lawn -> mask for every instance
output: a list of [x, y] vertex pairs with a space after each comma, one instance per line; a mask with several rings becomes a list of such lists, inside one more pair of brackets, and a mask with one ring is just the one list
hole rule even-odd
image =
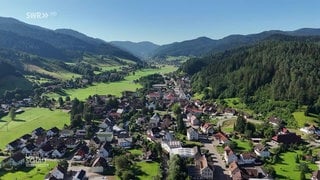
[[143, 153], [141, 149], [132, 149], [128, 151], [130, 152], [130, 153], [135, 156], [141, 156]]
[[249, 141], [247, 140], [236, 139], [232, 138], [231, 140], [237, 143], [237, 146], [236, 151], [239, 152], [239, 151], [242, 152], [246, 152], [250, 151], [252, 147], [250, 145]]
[[[299, 165], [295, 162], [295, 158], [297, 154], [303, 154], [303, 152], [301, 151], [293, 151], [295, 152], [290, 152], [282, 153], [280, 156], [280, 161], [272, 166], [274, 167], [278, 178], [281, 179], [296, 179], [300, 178], [300, 172], [297, 166]], [[315, 164], [308, 163], [308, 165], [312, 172], [318, 169], [317, 165]], [[306, 179], [310, 179], [311, 177], [311, 173], [307, 174], [306, 175]], [[302, 162], [304, 161], [299, 161]]]
[[0, 173], [0, 179], [9, 180], [31, 180], [43, 180], [48, 173], [55, 167], [57, 166], [57, 161], [46, 161], [45, 163], [37, 165], [36, 167], [30, 168], [24, 168], [20, 170], [16, 171], [7, 171], [1, 170]]
[[153, 179], [153, 177], [158, 175], [159, 173], [160, 168], [160, 164], [157, 162], [149, 162], [141, 161], [136, 163], [137, 167], [141, 168], [140, 169], [143, 173], [143, 174], [138, 176], [138, 178], [142, 180], [146, 180]]
[[[176, 68], [172, 66], [166, 66], [159, 69], [144, 69], [136, 72], [126, 77], [125, 80], [117, 82], [107, 83], [95, 83], [91, 86], [85, 87], [87, 88], [75, 89], [69, 89], [65, 90], [65, 94], [62, 96], [70, 96], [72, 99], [76, 97], [81, 100], [85, 100], [89, 95], [99, 94], [100, 95], [104, 95], [109, 94], [117, 96], [121, 96], [121, 93], [126, 90], [131, 91], [136, 91], [139, 87], [140, 89], [142, 85], [134, 83], [133, 81], [138, 79], [141, 77], [157, 73], [163, 73], [163, 74], [171, 72], [175, 70], [176, 70]], [[51, 98], [59, 98], [61, 95], [55, 93], [51, 93], [47, 95]]]
[[305, 117], [304, 111], [299, 111], [301, 110], [297, 111], [293, 113], [292, 113], [294, 117], [298, 124], [298, 127], [304, 127], [304, 125], [305, 123], [310, 124], [315, 124], [316, 126], [317, 119], [316, 117], [306, 116]]
[[235, 108], [235, 109], [243, 111], [250, 114], [253, 114], [253, 111], [249, 109], [248, 108], [245, 104], [240, 101], [240, 98], [227, 98], [223, 100], [226, 102], [226, 103], [228, 107]]
[[16, 116], [16, 120], [11, 121], [8, 115], [0, 119], [0, 135], [1, 139], [0, 144], [0, 149], [4, 148], [6, 144], [27, 133], [31, 133], [31, 131], [38, 127], [42, 127], [46, 129], [49, 129], [55, 126], [59, 128], [63, 128], [64, 124], [69, 124], [69, 116], [67, 113], [60, 110], [54, 110], [52, 111], [48, 109], [44, 108], [24, 108], [25, 112]]
[[226, 133], [230, 133], [234, 131], [234, 124], [236, 120], [234, 119], [233, 119], [223, 122], [221, 129], [222, 131]]

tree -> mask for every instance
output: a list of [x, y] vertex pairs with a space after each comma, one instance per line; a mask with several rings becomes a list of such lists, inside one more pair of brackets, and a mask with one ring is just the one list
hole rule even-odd
[[300, 173], [300, 180], [306, 180], [305, 173], [306, 172], [302, 171]]
[[235, 131], [239, 132], [240, 133], [244, 133], [244, 132], [246, 128], [246, 121], [244, 117], [242, 116], [238, 116], [237, 121], [236, 119], [235, 128], [234, 126]]
[[65, 101], [69, 102], [71, 100], [70, 96], [66, 96], [65, 99]]
[[295, 161], [296, 163], [300, 163], [299, 155], [297, 154], [295, 157]]
[[179, 103], [175, 103], [172, 107], [172, 110], [176, 116], [179, 114], [181, 114], [182, 110], [181, 112], [180, 104]]
[[177, 131], [182, 134], [185, 134], [186, 133], [186, 129], [185, 125], [183, 121], [183, 119], [180, 113], [179, 115], [178, 113], [177, 118]]
[[61, 108], [64, 104], [63, 98], [61, 97], [59, 97], [58, 100], [59, 105]]
[[60, 160], [58, 163], [58, 165], [67, 170], [69, 165], [67, 160]]
[[16, 115], [16, 111], [14, 107], [11, 107], [9, 112], [9, 116], [11, 120], [15, 120]]

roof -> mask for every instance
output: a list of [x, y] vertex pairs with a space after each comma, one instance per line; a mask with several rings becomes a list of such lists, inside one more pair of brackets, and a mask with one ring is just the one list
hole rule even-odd
[[45, 133], [45, 129], [41, 128], [43, 127], [40, 127], [36, 128], [34, 131], [33, 129], [33, 133], [36, 133], [34, 134], [39, 135], [43, 133], [44, 131]]
[[53, 148], [50, 144], [51, 143], [47, 143], [43, 146], [42, 147], [41, 149], [46, 152], [48, 152], [54, 149]]
[[229, 140], [227, 136], [223, 133], [221, 132], [216, 133], [214, 136], [217, 140], [218, 139], [224, 141], [228, 141]]
[[30, 134], [26, 134], [22, 136], [21, 135], [21, 139], [27, 140], [31, 138], [32, 136]]
[[107, 167], [107, 162], [103, 157], [99, 157], [97, 158], [96, 158], [92, 165], [92, 167], [99, 167], [97, 166]]
[[59, 133], [60, 130], [56, 127], [54, 127], [48, 130], [51, 131], [55, 133]]
[[284, 134], [279, 134], [273, 137], [272, 136], [272, 140], [277, 141], [275, 142], [287, 144], [297, 143], [301, 142], [301, 137], [299, 136], [294, 133], [288, 133]]
[[316, 170], [318, 171], [314, 171], [312, 174], [312, 178], [319, 179], [320, 179], [320, 170]]
[[82, 168], [76, 175], [75, 177], [79, 179], [83, 179], [85, 176], [86, 174], [86, 170], [85, 172]]
[[258, 151], [263, 151], [268, 150], [268, 147], [267, 147], [262, 144], [258, 144], [253, 148]]
[[18, 162], [25, 158], [25, 155], [23, 154], [24, 153], [18, 152], [14, 154], [10, 157], [16, 162]]
[[8, 144], [12, 147], [17, 147], [20, 143], [20, 139], [17, 139], [13, 141]]
[[191, 127], [187, 129], [187, 131], [188, 133], [197, 132], [194, 128]]
[[32, 143], [27, 144], [25, 147], [25, 148], [29, 149], [27, 150], [32, 150], [36, 148], [36, 146]]
[[250, 152], [244, 152], [246, 153], [242, 153], [241, 156], [243, 159], [255, 159], [256, 157], [256, 155], [254, 153]]

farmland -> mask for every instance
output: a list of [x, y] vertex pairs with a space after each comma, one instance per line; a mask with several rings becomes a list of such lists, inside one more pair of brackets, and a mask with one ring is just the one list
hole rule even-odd
[[[65, 90], [63, 96], [70, 96], [72, 99], [76, 97], [77, 98], [81, 100], [87, 99], [86, 98], [90, 95], [97, 94], [102, 95], [109, 94], [117, 96], [121, 96], [121, 92], [126, 91], [136, 91], [136, 89], [141, 88], [141, 85], [133, 82], [133, 81], [138, 79], [141, 77], [156, 73], [163, 73], [163, 74], [171, 72], [175, 70], [176, 70], [176, 68], [172, 66], [166, 66], [159, 69], [144, 69], [136, 72], [126, 77], [125, 80], [117, 82], [107, 83], [95, 83], [91, 86], [85, 87], [87, 88], [75, 89], [69, 89]], [[61, 95], [55, 93], [51, 93], [47, 95], [52, 98], [57, 98], [61, 96]]]
[[0, 134], [1, 138], [0, 145], [0, 149], [4, 149], [5, 145], [27, 133], [29, 133], [36, 128], [41, 127], [45, 129], [49, 129], [55, 126], [59, 128], [63, 128], [64, 124], [69, 124], [69, 115], [65, 112], [58, 110], [51, 110], [43, 108], [26, 108], [24, 113], [20, 114], [16, 116], [15, 120], [11, 121], [9, 117], [7, 116], [0, 119]]

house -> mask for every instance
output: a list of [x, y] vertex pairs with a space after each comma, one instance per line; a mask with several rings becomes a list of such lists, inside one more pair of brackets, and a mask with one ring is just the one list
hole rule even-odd
[[281, 131], [279, 131], [277, 135], [273, 137], [272, 136], [272, 140], [278, 143], [289, 144], [300, 143], [301, 141], [301, 136], [297, 135], [295, 134], [297, 133], [288, 132], [290, 131], [285, 128], [282, 128]]
[[32, 143], [30, 143], [26, 145], [21, 151], [23, 154], [27, 155], [31, 155], [34, 151], [36, 148], [36, 146]]
[[86, 171], [82, 169], [81, 170], [77, 172], [73, 178], [73, 180], [83, 180], [88, 179], [86, 176]]
[[131, 148], [132, 144], [132, 138], [130, 137], [126, 137], [128, 138], [118, 138], [118, 146], [125, 148]]
[[46, 134], [44, 134], [37, 136], [37, 138], [35, 140], [34, 145], [38, 146], [36, 147], [40, 147], [43, 146], [46, 142], [47, 144], [47, 138]]
[[160, 117], [159, 114], [155, 113], [150, 119], [149, 123], [151, 126], [152, 127], [157, 127], [160, 121]]
[[80, 147], [74, 155], [73, 159], [77, 161], [83, 160], [84, 158], [88, 157], [89, 152], [90, 150], [88, 146], [86, 145], [84, 145]]
[[86, 134], [86, 130], [84, 129], [79, 129], [78, 131], [77, 129], [75, 135], [78, 137], [84, 137]]
[[145, 105], [145, 107], [149, 109], [150, 110], [151, 109], [155, 110], [156, 108], [156, 104], [153, 102], [149, 102], [151, 103], [146, 102]]
[[74, 134], [73, 130], [67, 129], [63, 129], [62, 131], [61, 129], [60, 136], [61, 137], [70, 137], [74, 135]]
[[270, 153], [269, 148], [261, 144], [257, 144], [254, 148], [254, 151], [257, 156], [265, 158], [270, 157]]
[[198, 132], [193, 128], [191, 127], [187, 129], [187, 140], [198, 140], [199, 133], [198, 135]]
[[107, 162], [105, 158], [101, 157], [97, 157], [94, 161], [92, 165], [91, 166], [90, 171], [96, 173], [102, 173], [107, 166]]
[[212, 134], [214, 132], [213, 127], [210, 123], [206, 123], [201, 126], [201, 131], [206, 134]]
[[109, 155], [110, 150], [111, 152], [112, 147], [110, 143], [105, 142], [100, 148], [99, 151], [99, 156], [104, 157], [102, 158], [107, 158]]
[[60, 158], [64, 156], [66, 152], [67, 148], [65, 145], [60, 145], [59, 147], [54, 150], [53, 151], [51, 155], [53, 158]]
[[53, 169], [49, 175], [49, 177], [45, 178], [50, 180], [53, 179], [57, 179], [61, 180], [62, 179], [66, 179], [67, 175], [67, 170], [61, 166], [58, 165], [58, 166]]
[[32, 136], [30, 134], [26, 134], [20, 137], [20, 141], [25, 144], [26, 143], [30, 140]]
[[300, 128], [300, 132], [301, 131], [307, 134], [315, 134], [320, 135], [320, 129], [313, 125], [309, 125], [311, 126]]
[[19, 152], [16, 153], [5, 159], [1, 162], [1, 167], [6, 167], [8, 166], [13, 167], [17, 167], [22, 165], [25, 164], [26, 160], [25, 162], [25, 155], [23, 153]]
[[231, 148], [228, 146], [227, 145], [224, 149], [224, 158], [227, 164], [229, 164], [233, 162], [237, 162], [238, 160], [238, 158]]
[[197, 118], [196, 116], [191, 113], [188, 113], [187, 115], [187, 119], [190, 123], [192, 126], [199, 126], [200, 122]]
[[46, 143], [46, 144], [42, 146], [38, 152], [40, 157], [49, 157], [50, 153], [53, 152], [54, 148], [52, 147], [50, 143]]
[[104, 131], [102, 130], [96, 133], [97, 138], [101, 141], [99, 142], [111, 142], [113, 139], [113, 131], [112, 131], [108, 128]]
[[311, 180], [319, 180], [320, 178], [320, 170], [317, 170], [313, 172], [312, 175]]
[[209, 179], [207, 180], [213, 179], [213, 174], [214, 172], [213, 168], [209, 166], [206, 158], [205, 155], [201, 155], [203, 156], [197, 156], [199, 157], [195, 158], [195, 165], [199, 170], [199, 174], [202, 179]]
[[181, 147], [181, 142], [179, 141], [174, 140], [166, 141], [168, 140], [163, 140], [161, 143], [161, 147], [168, 153], [170, 153], [172, 149], [177, 148], [181, 148], [182, 146]]
[[100, 139], [97, 137], [95, 136], [90, 140], [89, 145], [93, 147], [98, 148], [100, 147], [101, 143]]
[[221, 132], [219, 132], [215, 134], [214, 137], [217, 141], [219, 141], [220, 144], [228, 144], [230, 141], [228, 137], [223, 133]]
[[78, 146], [80, 142], [77, 138], [71, 137], [66, 138], [64, 139], [64, 143], [68, 149], [72, 149]]
[[33, 130], [31, 136], [32, 134], [32, 138], [36, 139], [38, 137], [44, 134], [45, 133], [45, 129], [42, 128], [42, 127], [38, 127], [40, 128], [35, 128], [37, 129]]
[[240, 154], [240, 158], [238, 160], [238, 164], [254, 164], [254, 163], [256, 159], [256, 154], [251, 152], [247, 152]]
[[49, 129], [46, 134], [48, 135], [46, 136], [53, 136], [58, 135], [60, 130], [56, 127], [52, 127], [54, 128]]
[[20, 139], [17, 139], [11, 142], [6, 145], [6, 150], [9, 151], [14, 151], [22, 147], [23, 144]]
[[195, 147], [191, 148], [180, 147], [176, 148], [172, 148], [170, 151], [170, 156], [177, 155], [178, 155], [183, 158], [193, 158], [197, 155], [198, 151], [198, 149], [196, 145]]

